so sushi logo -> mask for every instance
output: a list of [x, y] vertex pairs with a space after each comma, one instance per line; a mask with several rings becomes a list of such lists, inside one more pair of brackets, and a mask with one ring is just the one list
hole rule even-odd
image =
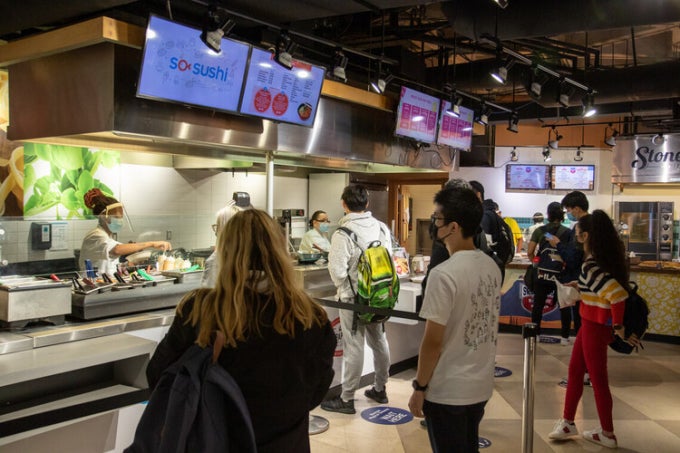
[[226, 82], [228, 78], [228, 68], [224, 68], [219, 66], [212, 66], [197, 62], [192, 63], [183, 58], [171, 57], [169, 67], [172, 70], [176, 70], [185, 73], [189, 73], [196, 76], [203, 77], [220, 81]]

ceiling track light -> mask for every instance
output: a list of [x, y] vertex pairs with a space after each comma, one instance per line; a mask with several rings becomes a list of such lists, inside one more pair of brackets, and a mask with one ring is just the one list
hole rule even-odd
[[335, 52], [333, 59], [333, 64], [331, 74], [334, 79], [347, 83], [346, 71], [346, 67], [348, 63], [348, 59], [343, 52], [341, 48], [337, 48]]
[[[549, 131], [549, 135], [548, 146], [551, 149], [555, 149], [555, 150], [559, 148], [559, 141], [564, 137], [558, 133], [557, 129], [553, 126], [552, 127]], [[551, 139], [551, 136], [554, 132], [554, 137], [555, 138]]]
[[487, 126], [489, 121], [489, 116], [491, 112], [490, 108], [483, 102], [482, 103], [479, 112], [479, 113], [476, 117], [475, 121], [480, 124], [484, 126]]
[[531, 98], [537, 100], [541, 99], [543, 86], [549, 81], [549, 77], [545, 74], [540, 72], [535, 66], [531, 72], [529, 84], [529, 94]]
[[282, 66], [290, 70], [293, 66], [293, 61], [292, 54], [297, 46], [292, 40], [286, 30], [282, 30], [278, 37], [275, 49], [275, 61]]
[[235, 25], [234, 21], [228, 18], [222, 23], [216, 7], [212, 4], [208, 10], [200, 37], [201, 41], [209, 48], [218, 54], [221, 53], [221, 41], [224, 36], [229, 34]]
[[509, 119], [507, 130], [514, 133], [518, 133], [519, 115], [516, 111], [513, 111]]
[[386, 89], [390, 82], [394, 79], [394, 75], [390, 74], [384, 78], [380, 77], [378, 79], [371, 82], [371, 86], [377, 93], [382, 94], [384, 93]]
[[519, 156], [515, 146], [510, 152], [510, 161], [514, 162], [518, 161]]
[[498, 60], [499, 62], [498, 66], [489, 73], [495, 81], [501, 84], [505, 85], [507, 82], [508, 71], [511, 69], [515, 62], [515, 61], [512, 57], [508, 57], [505, 63], [501, 63], [502, 54], [502, 50], [498, 51], [499, 56]]
[[451, 105], [450, 108], [445, 111], [446, 114], [453, 117], [458, 118], [460, 117], [460, 107], [463, 101], [463, 97], [455, 95], [457, 96], [452, 96], [450, 101]]
[[582, 117], [592, 117], [597, 111], [594, 105], [594, 94], [592, 90], [590, 90], [583, 96], [583, 110]]
[[561, 78], [558, 87], [556, 97], [556, 101], [560, 105], [565, 108], [569, 107], [570, 98], [574, 91], [574, 88], [565, 82], [564, 78]]
[[577, 149], [574, 157], [574, 161], [581, 162], [579, 161], [583, 161], [583, 150], [582, 152], [580, 145]]
[[618, 130], [617, 130], [612, 127], [612, 123], [609, 123], [605, 128], [605, 134], [604, 143], [608, 145], [609, 146], [614, 147], [616, 144], [616, 138], [619, 134]]
[[493, 0], [500, 8], [504, 9], [508, 6], [509, 2], [509, 0]]
[[551, 160], [551, 151], [549, 147], [544, 147], [542, 153], [543, 159], [546, 163], [547, 162]]

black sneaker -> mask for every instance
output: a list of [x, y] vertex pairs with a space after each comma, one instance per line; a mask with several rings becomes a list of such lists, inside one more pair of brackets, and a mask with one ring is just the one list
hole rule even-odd
[[322, 402], [320, 406], [323, 410], [333, 412], [337, 412], [347, 414], [355, 414], [356, 412], [353, 400], [346, 402], [342, 400], [340, 396], [329, 400], [327, 400]]
[[379, 403], [383, 404], [388, 403], [388, 399], [385, 390], [379, 392], [374, 388], [376, 387], [372, 387], [372, 388], [365, 391], [365, 396]]

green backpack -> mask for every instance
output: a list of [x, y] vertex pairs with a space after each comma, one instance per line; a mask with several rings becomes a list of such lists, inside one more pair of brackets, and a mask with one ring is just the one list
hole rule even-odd
[[[378, 240], [370, 242], [367, 248], [363, 249], [358, 243], [356, 234], [346, 227], [339, 227], [343, 232], [348, 235], [361, 251], [357, 267], [358, 276], [356, 292], [350, 283], [355, 296], [355, 302], [364, 305], [371, 307], [385, 309], [393, 309], [397, 302], [400, 288], [399, 280], [393, 260], [387, 248]], [[356, 313], [358, 320], [364, 323], [384, 323], [390, 316], [371, 313]]]

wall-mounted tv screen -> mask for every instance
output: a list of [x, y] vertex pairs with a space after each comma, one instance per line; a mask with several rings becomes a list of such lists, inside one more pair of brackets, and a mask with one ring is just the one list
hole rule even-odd
[[526, 165], [510, 164], [506, 166], [506, 190], [546, 190], [550, 188], [550, 166], [546, 165]]
[[219, 54], [208, 48], [200, 39], [200, 30], [151, 15], [147, 29], [137, 93], [138, 97], [170, 101], [227, 111], [237, 112], [250, 45], [224, 38], [221, 42], [221, 50]]
[[429, 143], [434, 143], [436, 139], [437, 122], [440, 103], [439, 99], [421, 92], [402, 86], [401, 91], [400, 99], [397, 112], [397, 121], [395, 134], [401, 136], [414, 139], [420, 142]]
[[551, 175], [552, 189], [557, 190], [594, 190], [595, 172], [595, 165], [552, 165], [551, 170]]
[[293, 66], [290, 70], [285, 68], [274, 61], [273, 53], [253, 47], [248, 68], [243, 96], [239, 111], [244, 114], [251, 115], [272, 120], [312, 127], [317, 113], [319, 99], [325, 75], [325, 69], [299, 60], [293, 60]]
[[437, 144], [442, 145], [447, 145], [454, 148], [467, 151], [471, 149], [473, 125], [473, 118], [474, 114], [472, 110], [464, 107], [459, 107], [461, 116], [457, 117], [445, 113], [451, 108], [451, 102], [447, 101], [442, 101], [442, 110], [440, 115], [439, 130], [437, 138]]

